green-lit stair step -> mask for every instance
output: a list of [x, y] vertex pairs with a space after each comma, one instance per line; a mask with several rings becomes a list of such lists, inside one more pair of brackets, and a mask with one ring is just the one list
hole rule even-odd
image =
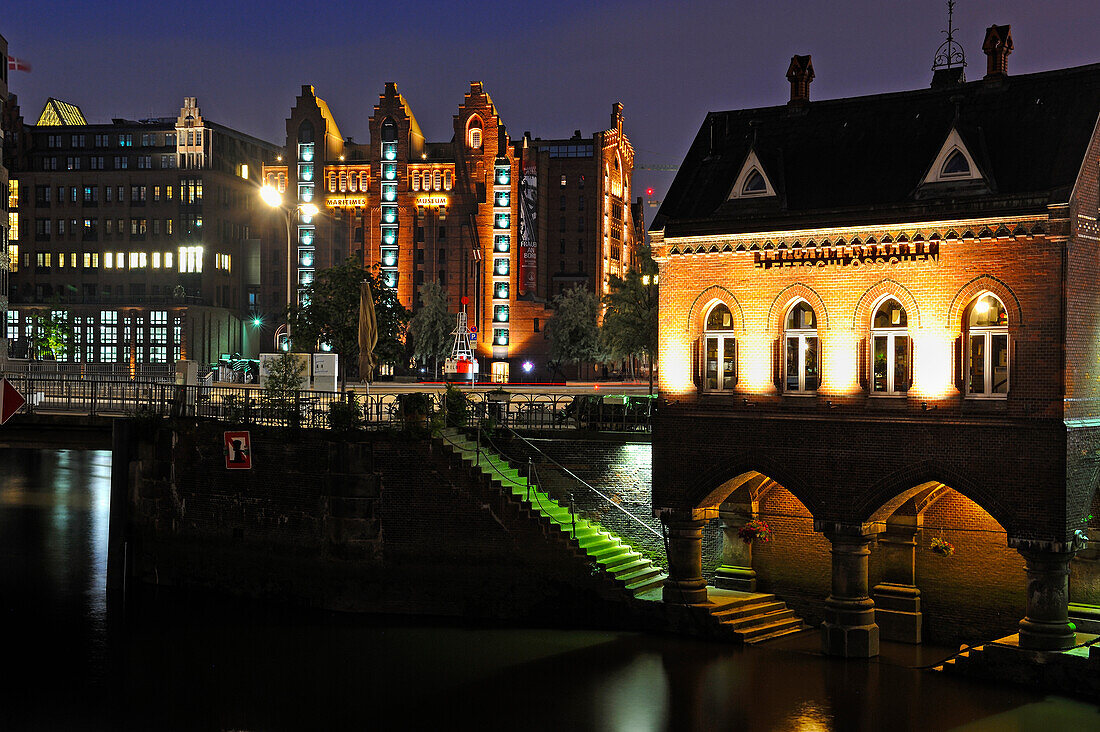
[[652, 566], [650, 561], [640, 556], [638, 558], [624, 564], [614, 566], [610, 571], [618, 578], [623, 579], [623, 575], [627, 575], [636, 572], [641, 569]]
[[642, 557], [640, 554], [632, 550], [617, 555], [613, 555], [597, 560], [606, 570], [613, 571], [615, 567], [634, 561]]
[[610, 546], [598, 549], [588, 552], [591, 557], [597, 560], [605, 559], [629, 552], [630, 548], [615, 538]]

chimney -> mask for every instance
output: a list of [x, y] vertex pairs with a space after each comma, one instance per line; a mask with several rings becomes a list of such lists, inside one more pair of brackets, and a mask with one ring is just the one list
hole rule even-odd
[[987, 72], [984, 78], [988, 80], [1004, 79], [1007, 75], [1007, 56], [1012, 53], [1014, 47], [1010, 29], [1010, 25], [992, 25], [987, 29], [982, 48], [987, 57]]
[[791, 82], [791, 92], [790, 105], [801, 105], [809, 102], [809, 84], [814, 80], [815, 76], [810, 55], [801, 56], [793, 55], [785, 77]]

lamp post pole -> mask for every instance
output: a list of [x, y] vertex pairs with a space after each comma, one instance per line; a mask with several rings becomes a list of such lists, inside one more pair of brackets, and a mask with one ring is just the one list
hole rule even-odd
[[287, 336], [289, 341], [291, 328], [290, 323], [290, 310], [297, 305], [296, 288], [293, 275], [295, 268], [292, 264], [295, 258], [295, 249], [291, 219], [295, 213], [300, 212], [310, 217], [316, 216], [319, 212], [315, 204], [310, 203], [298, 204], [294, 206], [284, 206], [282, 196], [277, 189], [269, 185], [264, 185], [261, 189], [260, 194], [265, 203], [272, 207], [281, 209], [285, 215], [285, 224], [287, 239], [287, 324]]

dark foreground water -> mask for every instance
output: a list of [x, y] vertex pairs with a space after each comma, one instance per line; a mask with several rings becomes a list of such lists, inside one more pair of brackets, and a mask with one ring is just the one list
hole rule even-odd
[[831, 660], [816, 655], [816, 635], [810, 633], [763, 648], [741, 649], [672, 637], [582, 630], [481, 627], [443, 621], [353, 617], [267, 608], [229, 600], [150, 589], [135, 593], [126, 607], [107, 602], [104, 592], [110, 464], [110, 453], [0, 449], [0, 730], [418, 730], [429, 729], [666, 730], [1010, 730], [1100, 730], [1100, 714], [1095, 706], [1008, 688], [951, 679], [910, 668], [938, 660], [935, 650], [892, 647], [872, 662]]

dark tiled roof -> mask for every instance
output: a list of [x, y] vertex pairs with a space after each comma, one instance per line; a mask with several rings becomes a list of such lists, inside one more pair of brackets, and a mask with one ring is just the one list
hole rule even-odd
[[[1100, 113], [1100, 64], [1011, 77], [999, 83], [973, 82], [947, 89], [932, 89], [808, 103], [802, 110], [785, 106], [710, 113], [704, 121], [650, 229], [665, 229], [668, 236], [896, 221], [918, 220], [931, 215], [963, 215], [974, 212], [1043, 210], [1048, 203], [1067, 201]], [[988, 181], [986, 185], [937, 184], [918, 188], [954, 125]], [[778, 194], [774, 198], [725, 200], [751, 148], [755, 151]]]

